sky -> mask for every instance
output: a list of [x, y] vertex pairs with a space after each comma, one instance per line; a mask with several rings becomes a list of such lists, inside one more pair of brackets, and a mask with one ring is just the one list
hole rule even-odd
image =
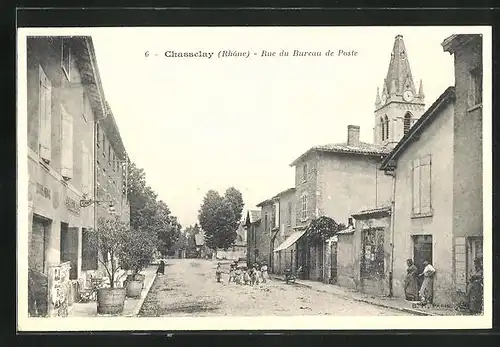
[[[360, 141], [373, 142], [374, 106], [377, 87], [381, 87], [387, 71], [395, 36], [402, 34], [416, 87], [422, 78], [427, 109], [448, 86], [454, 85], [453, 56], [443, 51], [441, 44], [444, 39], [457, 31], [452, 27], [246, 27], [173, 28], [92, 28], [91, 32], [105, 96], [113, 111], [126, 149], [132, 161], [145, 170], [147, 182], [170, 209], [184, 227], [196, 223], [200, 206], [207, 191], [213, 189], [222, 193], [232, 185], [242, 192], [246, 210], [281, 191], [294, 186], [294, 169], [288, 164], [312, 146], [346, 141], [348, 124], [360, 125]], [[358, 51], [356, 56], [293, 57], [293, 51], [336, 51]], [[166, 58], [163, 53], [170, 50], [178, 52], [216, 52], [212, 58]], [[220, 50], [251, 52], [250, 57], [215, 57]], [[288, 57], [273, 56], [261, 57], [262, 50], [279, 52], [283, 50], [291, 52]]]

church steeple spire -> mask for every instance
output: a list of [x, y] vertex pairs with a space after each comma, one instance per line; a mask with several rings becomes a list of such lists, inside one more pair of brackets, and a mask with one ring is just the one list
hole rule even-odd
[[420, 84], [419, 88], [418, 97], [423, 100], [425, 97], [423, 88], [423, 84], [422, 80], [420, 80]]
[[377, 86], [376, 98], [375, 103], [376, 107], [378, 104], [379, 106], [381, 102], [379, 89]]
[[414, 95], [416, 92], [405, 46], [402, 35], [396, 35], [394, 43], [387, 75], [385, 80], [386, 88], [392, 93], [398, 96], [402, 95], [406, 90], [410, 90]]
[[[396, 35], [387, 72], [381, 88], [377, 88], [377, 92], [374, 116], [375, 120], [374, 135], [374, 143], [392, 148], [401, 140], [411, 127], [413, 123], [421, 117], [425, 110], [424, 95], [422, 80], [420, 83], [418, 94], [413, 78], [404, 41], [402, 35]], [[383, 92], [379, 95], [380, 89]]]

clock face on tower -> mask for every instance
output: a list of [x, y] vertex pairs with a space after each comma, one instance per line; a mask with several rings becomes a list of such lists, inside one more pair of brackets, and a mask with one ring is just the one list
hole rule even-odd
[[413, 101], [413, 93], [410, 91], [408, 90], [403, 93], [403, 97], [405, 101], [410, 102], [412, 99]]
[[387, 97], [384, 93], [381, 98], [382, 104], [385, 104], [387, 100]]

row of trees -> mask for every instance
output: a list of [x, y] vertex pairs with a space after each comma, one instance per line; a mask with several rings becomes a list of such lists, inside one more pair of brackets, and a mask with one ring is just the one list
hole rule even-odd
[[104, 266], [110, 279], [110, 286], [114, 288], [117, 273], [119, 269], [130, 270], [137, 273], [151, 263], [156, 252], [166, 255], [169, 249], [177, 240], [181, 233], [181, 226], [166, 204], [162, 201], [157, 199], [157, 195], [146, 183], [144, 170], [131, 163], [129, 167], [128, 186], [128, 199], [130, 203], [130, 221], [123, 221], [121, 216], [115, 215], [108, 218], [99, 218], [98, 226], [90, 240], [94, 247], [104, 256], [97, 258]]
[[164, 256], [166, 256], [170, 247], [174, 244], [181, 234], [181, 226], [176, 217], [172, 215], [170, 210], [165, 202], [157, 199], [157, 194], [146, 184], [145, 173], [143, 169], [139, 168], [132, 162], [129, 166], [128, 189], [128, 197], [130, 204], [130, 224], [133, 229], [140, 230], [147, 232], [157, 237], [157, 250]]

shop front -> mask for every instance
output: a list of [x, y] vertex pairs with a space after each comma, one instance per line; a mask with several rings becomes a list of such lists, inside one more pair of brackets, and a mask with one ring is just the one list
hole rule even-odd
[[64, 315], [65, 310], [60, 310], [61, 305], [71, 306], [74, 301], [78, 299], [79, 289], [82, 285], [82, 228], [93, 228], [93, 208], [84, 209], [80, 207], [81, 194], [68, 182], [61, 177], [51, 168], [43, 163], [36, 153], [30, 151], [28, 161], [29, 186], [28, 191], [29, 222], [28, 227], [28, 263], [29, 283], [28, 287], [30, 315], [35, 316], [53, 316]]

